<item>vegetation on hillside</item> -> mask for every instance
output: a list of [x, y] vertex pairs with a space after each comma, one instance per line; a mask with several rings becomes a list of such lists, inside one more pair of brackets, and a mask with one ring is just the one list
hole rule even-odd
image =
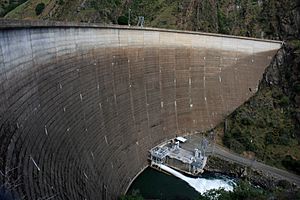
[[202, 195], [200, 195], [199, 200], [247, 200], [258, 199], [262, 200], [273, 199], [299, 199], [300, 197], [300, 192], [299, 190], [295, 190], [290, 188], [289, 185], [283, 184], [279, 187], [274, 190], [269, 190], [256, 187], [245, 181], [240, 181], [237, 186], [234, 187], [233, 191], [226, 191], [223, 189], [215, 190], [211, 190], [207, 192]]
[[4, 16], [4, 18], [15, 19], [52, 19], [48, 17], [53, 15], [51, 14], [55, 12], [55, 7], [53, 6], [59, 6], [59, 0], [28, 0], [21, 4], [11, 11]]
[[275, 60], [273, 64], [268, 69], [260, 85], [259, 91], [248, 101], [242, 106], [233, 112], [227, 119], [225, 123], [223, 142], [228, 147], [236, 152], [245, 154], [254, 153], [256, 158], [274, 166], [285, 168], [300, 174], [300, 146], [299, 107], [300, 83], [298, 79], [300, 58], [298, 51], [300, 46], [298, 41], [293, 40], [289, 47], [285, 47], [286, 54]]
[[[283, 147], [287, 146], [289, 148], [299, 144], [293, 132], [295, 128], [291, 117], [293, 109], [288, 108], [289, 102], [289, 98], [283, 94], [281, 90], [277, 88], [265, 88], [261, 90], [252, 98], [241, 107], [232, 113], [227, 120], [227, 126], [224, 137], [224, 144], [233, 150], [239, 153], [246, 151], [251, 151], [255, 153], [257, 157], [263, 160], [272, 160], [272, 156], [277, 157], [271, 150], [274, 145], [278, 145]], [[299, 156], [296, 152], [294, 156]], [[281, 151], [285, 151], [282, 148]], [[270, 152], [268, 152], [270, 148]]]
[[0, 17], [2, 17], [6, 15], [8, 13], [13, 10], [18, 6], [23, 3], [27, 1], [28, 0], [0, 0]]
[[[273, 199], [300, 199], [300, 191], [292, 187], [288, 182], [284, 181], [279, 183], [278, 187], [271, 189], [266, 189], [254, 186], [249, 183], [250, 182], [240, 180], [234, 188], [233, 191], [226, 191], [223, 189], [214, 190], [210, 190], [203, 194], [199, 194], [198, 200], [247, 200], [258, 199], [262, 200]], [[128, 194], [120, 197], [120, 200], [143, 200], [142, 195]]]
[[[103, 23], [118, 23], [119, 18], [128, 18], [130, 12], [130, 22], [133, 26], [137, 24], [138, 16], [145, 16], [145, 25], [153, 27], [166, 28], [201, 31], [238, 35], [246, 36], [272, 38], [282, 38], [287, 36], [286, 25], [295, 23], [295, 14], [296, 2], [288, 0], [192, 0], [47, 0], [45, 12], [40, 16], [32, 15], [30, 10], [36, 6], [41, 0], [32, 0], [27, 2], [27, 5], [19, 8], [17, 12], [8, 13], [5, 18], [27, 18], [36, 19], [36, 18], [56, 20]], [[12, 0], [5, 0], [10, 2], [6, 6], [14, 5], [13, 7], [26, 0], [17, 0], [18, 4], [14, 4]], [[294, 32], [300, 32], [295, 29]]]

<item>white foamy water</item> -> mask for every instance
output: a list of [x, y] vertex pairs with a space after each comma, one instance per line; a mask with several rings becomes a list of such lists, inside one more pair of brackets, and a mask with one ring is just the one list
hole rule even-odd
[[188, 177], [173, 169], [167, 166], [160, 164], [159, 167], [164, 170], [181, 179], [186, 182], [197, 191], [202, 194], [209, 190], [214, 189], [220, 189], [222, 188], [227, 191], [232, 191], [233, 189], [234, 182], [232, 180], [214, 179], [198, 178], [194, 178]]

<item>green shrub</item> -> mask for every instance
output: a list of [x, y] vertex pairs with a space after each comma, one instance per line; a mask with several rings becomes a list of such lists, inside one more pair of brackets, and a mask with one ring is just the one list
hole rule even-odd
[[251, 151], [256, 153], [257, 152], [261, 151], [261, 150], [257, 144], [257, 143], [254, 142], [253, 139], [249, 138], [248, 139], [246, 143], [243, 143], [247, 151]]
[[260, 117], [257, 117], [256, 123], [257, 127], [261, 128], [265, 128], [266, 127], [266, 123], [264, 119]]
[[276, 144], [278, 139], [278, 137], [271, 132], [267, 132], [265, 138], [265, 143], [268, 145], [272, 144]]
[[100, 9], [99, 8], [98, 5], [96, 1], [91, 1], [91, 7], [95, 9], [96, 10]]
[[235, 125], [230, 131], [232, 136], [235, 137], [240, 137], [241, 135], [241, 127], [240, 129], [239, 125], [235, 124]]
[[283, 97], [283, 93], [279, 90], [277, 89], [273, 89], [272, 92], [272, 97], [276, 99], [281, 99]]
[[298, 95], [300, 92], [300, 83], [296, 83], [293, 87], [293, 89]]
[[292, 40], [288, 42], [293, 48], [300, 49], [300, 40]]
[[57, 2], [59, 5], [63, 5], [64, 4], [64, 0], [57, 0]]
[[249, 125], [253, 124], [253, 122], [251, 118], [247, 116], [245, 116], [241, 119], [241, 123], [244, 125]]
[[290, 182], [286, 180], [280, 180], [277, 185], [283, 189], [290, 189], [292, 186]]
[[118, 24], [121, 25], [128, 25], [128, 17], [124, 16], [120, 16], [118, 19]]
[[284, 96], [280, 99], [279, 104], [281, 106], [285, 106], [289, 105], [290, 102], [288, 97], [286, 96]]
[[245, 151], [245, 148], [243, 144], [242, 144], [238, 141], [234, 139], [231, 139], [230, 142], [230, 149], [231, 149], [238, 153], [241, 153]]
[[298, 174], [300, 174], [300, 160], [296, 160], [289, 155], [285, 157], [282, 162], [283, 166], [288, 169], [297, 173]]
[[226, 34], [230, 34], [230, 28], [231, 28], [229, 24], [230, 24], [230, 21], [221, 10], [218, 10], [217, 14], [218, 20], [219, 33]]
[[44, 3], [41, 3], [37, 4], [37, 5], [35, 9], [36, 15], [40, 15], [43, 11], [45, 8], [45, 4]]
[[266, 117], [266, 122], [268, 127], [272, 128], [276, 127], [277, 121], [275, 121], [272, 117], [271, 119], [269, 115], [267, 119]]
[[291, 140], [289, 136], [285, 135], [281, 136], [278, 138], [278, 144], [281, 145], [289, 145], [291, 142]]

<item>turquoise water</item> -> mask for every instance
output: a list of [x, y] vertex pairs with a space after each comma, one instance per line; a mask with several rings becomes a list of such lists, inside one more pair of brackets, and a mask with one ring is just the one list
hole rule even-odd
[[[199, 193], [186, 182], [174, 176], [168, 175], [163, 172], [160, 172], [149, 167], [140, 174], [132, 184], [129, 189], [127, 194], [131, 194], [133, 190], [138, 191], [146, 199], [151, 199], [172, 200], [189, 200], [198, 199]], [[202, 175], [203, 178], [210, 179], [216, 179], [214, 178], [223, 179], [229, 179], [229, 178], [219, 174], [206, 173]]]

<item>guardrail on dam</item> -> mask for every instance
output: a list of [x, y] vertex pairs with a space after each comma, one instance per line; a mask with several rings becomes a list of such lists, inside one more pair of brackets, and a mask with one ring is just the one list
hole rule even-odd
[[16, 191], [20, 198], [29, 199], [114, 199], [120, 194], [124, 192], [137, 173], [147, 165], [148, 150], [166, 139], [197, 130], [206, 130], [215, 126], [227, 115], [244, 102], [255, 92], [265, 69], [280, 46], [281, 42], [212, 34], [156, 29], [146, 29], [66, 23], [7, 21], [1, 20], [0, 25], [0, 149], [0, 183]]

